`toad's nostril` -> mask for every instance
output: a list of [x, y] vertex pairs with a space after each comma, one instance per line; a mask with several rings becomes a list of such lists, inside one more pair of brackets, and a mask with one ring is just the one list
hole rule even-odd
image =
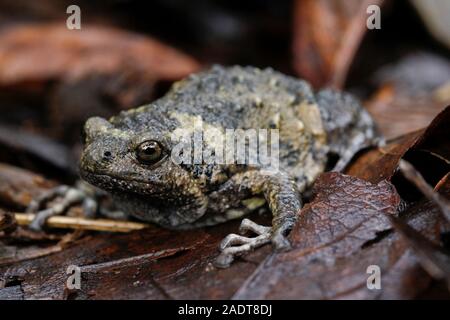
[[103, 154], [103, 160], [110, 160], [112, 159], [112, 155], [110, 151], [105, 151]]

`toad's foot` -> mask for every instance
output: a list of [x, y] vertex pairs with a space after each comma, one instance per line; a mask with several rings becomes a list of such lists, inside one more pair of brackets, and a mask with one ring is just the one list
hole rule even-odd
[[261, 226], [248, 219], [243, 219], [239, 231], [241, 234], [247, 231], [251, 231], [257, 235], [256, 237], [245, 237], [241, 235], [234, 234], [230, 234], [223, 239], [219, 247], [221, 253], [216, 259], [215, 264], [217, 267], [224, 268], [229, 267], [235, 257], [248, 253], [257, 248], [267, 243], [272, 242], [277, 249], [280, 250], [286, 249], [290, 247], [289, 243], [282, 233], [273, 231], [272, 227]]
[[[32, 200], [26, 211], [30, 213], [36, 213], [34, 220], [30, 223], [30, 228], [37, 231], [41, 231], [49, 217], [57, 215], [61, 215], [71, 207], [81, 202], [83, 207], [86, 217], [93, 217], [97, 210], [97, 202], [93, 196], [92, 191], [85, 186], [79, 184], [75, 187], [70, 187], [65, 185], [61, 185], [47, 191], [37, 198]], [[40, 210], [43, 205], [57, 197], [62, 198], [58, 202], [47, 208]]]

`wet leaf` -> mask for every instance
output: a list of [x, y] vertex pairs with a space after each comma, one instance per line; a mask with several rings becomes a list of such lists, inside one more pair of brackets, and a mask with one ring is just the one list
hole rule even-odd
[[148, 37], [123, 31], [113, 28], [84, 24], [82, 32], [68, 30], [64, 23], [51, 23], [49, 24], [31, 24], [20, 26], [12, 26], [2, 31], [0, 35], [0, 85], [9, 86], [26, 82], [39, 81], [46, 81], [65, 78], [82, 78], [84, 74], [94, 73], [114, 73], [122, 68], [138, 71], [142, 74], [146, 74], [158, 79], [174, 80], [184, 76], [198, 69], [198, 64], [191, 58], [168, 46]]
[[368, 5], [381, 5], [384, 1], [335, 0], [331, 1], [323, 0], [297, 0], [295, 3], [294, 20], [295, 18], [293, 47], [294, 57], [294, 67], [298, 75], [308, 80], [316, 87], [330, 85], [339, 88], [343, 86], [351, 63], [367, 28], [366, 21], [368, 17], [367, 11]]
[[[326, 197], [318, 196], [302, 210], [302, 217], [292, 235], [295, 250], [285, 253], [275, 253], [266, 258], [251, 277], [247, 280], [233, 298], [238, 299], [409, 299], [418, 297], [427, 292], [432, 280], [422, 268], [417, 257], [406, 240], [397, 233], [392, 232], [383, 217], [394, 216], [389, 212], [394, 207], [386, 207], [384, 213], [371, 207], [372, 203], [363, 197], [358, 197], [358, 193], [351, 189], [351, 192]], [[436, 244], [440, 236], [435, 230], [439, 230], [442, 222], [438, 207], [428, 201], [421, 201], [407, 210], [404, 214], [407, 223]], [[382, 285], [381, 290], [368, 290], [367, 280], [370, 275], [367, 271], [368, 266], [377, 266], [381, 269]], [[365, 209], [350, 211], [359, 207], [343, 204], [343, 210], [351, 213], [340, 228], [331, 228], [335, 224], [341, 224], [341, 220], [334, 219], [340, 205], [346, 201], [357, 202], [358, 198], [365, 205]], [[393, 186], [383, 182], [376, 186], [372, 186], [372, 190], [382, 186], [389, 186], [393, 191]], [[335, 178], [353, 180], [361, 183], [359, 179], [341, 176]], [[309, 238], [314, 239], [305, 245], [304, 241]], [[377, 237], [368, 240], [377, 231]], [[379, 222], [372, 225], [373, 219]], [[324, 195], [329, 194], [325, 188]]]
[[53, 172], [53, 176], [76, 176], [76, 164], [70, 151], [65, 145], [56, 142], [46, 137], [36, 133], [32, 133], [12, 127], [4, 125], [0, 125], [0, 149], [2, 152], [0, 156], [0, 161], [32, 166], [34, 170], [39, 169], [42, 171], [49, 171]]
[[378, 89], [364, 105], [372, 115], [384, 136], [389, 139], [419, 130], [427, 126], [446, 106], [450, 105], [450, 60], [436, 55], [422, 52], [406, 56], [392, 65], [387, 65], [377, 71], [373, 77]]
[[[252, 262], [238, 261], [227, 270], [215, 269], [211, 263], [217, 255], [217, 245], [226, 234], [236, 231], [240, 222], [236, 221], [204, 230], [200, 229], [187, 231], [172, 231], [154, 227], [126, 234], [98, 234], [77, 240], [62, 251], [38, 259], [0, 266], [0, 274], [4, 277], [20, 277], [24, 298], [39, 298], [102, 299], [120, 296], [126, 298], [166, 299], [170, 298], [187, 299], [215, 298], [222, 299], [230, 298], [245, 278], [254, 271], [258, 263], [270, 251], [268, 247], [254, 253]], [[82, 289], [75, 294], [64, 292], [64, 286], [67, 279], [66, 268], [72, 264], [80, 266], [82, 270]], [[29, 270], [25, 274], [22, 270]], [[109, 286], [103, 285], [107, 281]]]
[[[32, 23], [24, 25], [13, 25], [0, 30], [0, 92], [12, 95], [12, 100], [17, 102], [24, 100], [28, 104], [27, 98], [35, 104], [38, 100], [44, 106], [35, 106], [43, 109], [39, 114], [47, 121], [41, 121], [36, 117], [24, 117], [23, 122], [38, 128], [45, 134], [61, 141], [67, 141], [73, 144], [80, 141], [81, 128], [86, 119], [91, 116], [109, 117], [121, 110], [139, 106], [156, 98], [155, 85], [160, 82], [177, 80], [197, 70], [200, 66], [194, 59], [181, 52], [150, 37], [115, 28], [85, 23], [82, 30], [68, 30], [64, 22], [54, 23]], [[1, 108], [9, 111], [14, 105], [5, 104]]]
[[56, 183], [47, 179], [40, 175], [31, 172], [27, 170], [16, 167], [6, 164], [0, 164], [0, 202], [4, 205], [14, 208], [22, 209], [26, 208], [32, 199], [36, 197], [45, 191], [55, 186]]
[[433, 278], [440, 280], [444, 278], [450, 291], [450, 253], [435, 245], [410, 226], [395, 217], [391, 217], [391, 224], [395, 227], [396, 231], [402, 234], [411, 246], [418, 257], [421, 265]]
[[[426, 130], [422, 130], [404, 135], [404, 136], [391, 140], [386, 146], [371, 150], [359, 156], [349, 167], [345, 173], [376, 183], [385, 179], [390, 181], [396, 172], [400, 159], [404, 157], [415, 161], [412, 161], [420, 172], [424, 175], [425, 179], [430, 179], [431, 176], [437, 176], [437, 181], [445, 175], [448, 170], [450, 162], [450, 153], [448, 141], [450, 134], [450, 107], [447, 107], [435, 117]], [[423, 162], [426, 157], [431, 157], [430, 161], [433, 165], [430, 168], [430, 162]], [[435, 169], [439, 172], [435, 172], [431, 169]]]
[[[341, 268], [343, 260], [349, 261], [362, 251], [361, 249], [386, 231], [390, 229], [389, 221], [383, 212], [387, 214], [395, 214], [400, 199], [393, 186], [387, 182], [381, 182], [376, 185], [356, 178], [335, 173], [328, 173], [320, 176], [314, 186], [313, 192], [316, 194], [311, 202], [301, 210], [299, 220], [290, 235], [293, 247], [291, 251], [283, 253], [274, 253], [268, 256], [260, 265], [253, 275], [247, 280], [233, 298], [240, 299], [246, 299], [333, 298], [350, 290], [355, 284], [355, 280], [346, 282], [342, 281], [343, 272], [349, 272]], [[367, 265], [359, 269], [359, 274], [351, 275], [346, 277], [364, 278]], [[354, 264], [359, 260], [353, 260], [350, 265]]]

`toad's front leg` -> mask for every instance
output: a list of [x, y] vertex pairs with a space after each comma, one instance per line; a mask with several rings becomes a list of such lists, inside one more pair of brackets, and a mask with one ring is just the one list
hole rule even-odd
[[236, 174], [224, 187], [228, 192], [231, 191], [239, 192], [243, 189], [248, 189], [253, 194], [263, 194], [273, 214], [272, 227], [267, 227], [258, 225], [248, 219], [244, 219], [241, 224], [240, 229], [241, 233], [248, 231], [255, 233], [257, 237], [245, 237], [241, 235], [233, 234], [228, 235], [222, 242], [219, 248], [222, 251], [216, 260], [216, 266], [221, 267], [228, 267], [236, 256], [245, 254], [269, 242], [273, 244], [277, 250], [284, 250], [290, 248], [290, 244], [286, 237], [296, 221], [297, 215], [301, 208], [301, 199], [295, 183], [287, 174], [280, 172], [272, 172], [261, 170], [254, 170], [248, 172]]

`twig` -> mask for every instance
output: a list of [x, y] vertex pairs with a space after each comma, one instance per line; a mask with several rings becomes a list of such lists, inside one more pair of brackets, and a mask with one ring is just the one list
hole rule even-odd
[[445, 219], [450, 222], [450, 201], [441, 195], [437, 192], [427, 183], [423, 177], [410, 163], [405, 160], [401, 159], [399, 163], [399, 167], [404, 176], [411, 182], [431, 201], [432, 201], [438, 205]]
[[49, 247], [41, 248], [33, 248], [35, 247], [28, 248], [24, 248], [19, 250], [15, 249], [11, 254], [4, 254], [0, 256], [0, 266], [1, 266], [13, 263], [17, 263], [23, 261], [37, 258], [45, 256], [54, 253], [62, 251], [62, 246], [57, 244], [58, 245], [53, 245]]
[[[445, 279], [449, 291], [450, 289], [450, 254], [442, 248], [437, 246], [419, 232], [412, 228], [408, 224], [393, 216], [389, 216], [391, 223], [398, 232], [407, 240], [418, 256], [419, 262], [426, 271], [435, 279]], [[400, 160], [399, 165], [400, 170], [407, 179], [411, 182], [431, 201], [438, 205], [444, 218], [450, 221], [450, 201], [442, 196], [428, 184], [420, 173], [408, 162], [404, 160]]]
[[[139, 230], [150, 226], [147, 224], [135, 222], [104, 219], [88, 219], [79, 217], [57, 216], [53, 216], [48, 219], [45, 226], [52, 228], [61, 228], [78, 229], [98, 231], [119, 232], [127, 232], [135, 230]], [[35, 217], [35, 214], [29, 213], [15, 213], [15, 217], [19, 225], [26, 226], [30, 224]]]
[[128, 267], [142, 264], [146, 262], [153, 261], [163, 258], [172, 256], [180, 252], [187, 250], [191, 248], [180, 247], [182, 248], [175, 248], [157, 251], [136, 256], [129, 257], [116, 260], [110, 261], [94, 264], [89, 265], [81, 266], [81, 272], [99, 272], [105, 270], [109, 270], [113, 268]]

